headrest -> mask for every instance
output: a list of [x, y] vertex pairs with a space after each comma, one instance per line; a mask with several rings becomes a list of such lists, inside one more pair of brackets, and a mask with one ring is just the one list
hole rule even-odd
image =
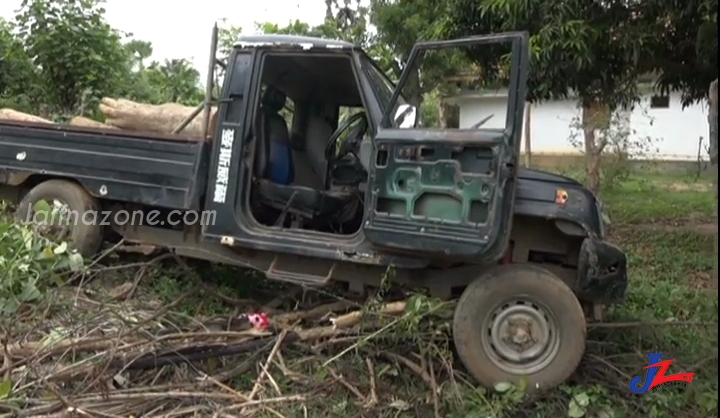
[[262, 99], [262, 104], [266, 109], [271, 110], [275, 112], [279, 112], [284, 106], [286, 101], [286, 95], [282, 92], [274, 87], [268, 86]]

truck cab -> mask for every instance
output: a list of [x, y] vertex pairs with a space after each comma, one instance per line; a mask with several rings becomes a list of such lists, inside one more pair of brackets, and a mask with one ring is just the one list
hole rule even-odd
[[[434, 256], [482, 263], [499, 259], [508, 245], [517, 183], [516, 177], [527, 71], [527, 37], [520, 32], [450, 41], [419, 43], [412, 52], [404, 73], [396, 87], [364, 51], [347, 42], [279, 35], [253, 36], [240, 39], [229, 61], [212, 148], [205, 208], [217, 212], [217, 223], [204, 226], [204, 237], [236, 246], [354, 262], [387, 264], [391, 261], [426, 266]], [[429, 52], [465, 46], [478, 46], [505, 43], [511, 56], [511, 73], [507, 81], [511, 95], [504, 129], [442, 129], [422, 126], [417, 107], [407, 101], [403, 93], [415, 63]]]

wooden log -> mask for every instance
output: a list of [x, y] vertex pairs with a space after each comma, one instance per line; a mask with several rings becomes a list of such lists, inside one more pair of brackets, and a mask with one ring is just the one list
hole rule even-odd
[[49, 120], [33, 115], [21, 112], [8, 108], [0, 109], [0, 120], [4, 119], [7, 120], [23, 122], [44, 123], [52, 124], [53, 122]]
[[[173, 103], [157, 105], [137, 103], [126, 99], [102, 98], [99, 109], [106, 117], [106, 124], [125, 130], [169, 134], [190, 115], [194, 112], [196, 108]], [[201, 139], [203, 132], [203, 124], [201, 118], [194, 118], [179, 135]], [[212, 109], [211, 120], [216, 110]]]
[[73, 126], [84, 127], [96, 128], [114, 130], [119, 130], [119, 128], [100, 122], [81, 116], [76, 116], [70, 120], [69, 125]]
[[[99, 108], [108, 118], [104, 124], [82, 116], [76, 116], [69, 121], [68, 126], [87, 127], [111, 130], [123, 130], [171, 135], [180, 123], [193, 113], [197, 108], [173, 103], [154, 105], [138, 103], [123, 99], [104, 98]], [[21, 112], [8, 108], [2, 108], [0, 112], [0, 120], [7, 120], [20, 122], [43, 123], [52, 124], [52, 121], [34, 115]], [[204, 128], [202, 117], [196, 117], [188, 123], [184, 129], [177, 134], [182, 137], [200, 139]], [[208, 132], [208, 138], [212, 138], [217, 118], [216, 108], [211, 110], [210, 121]]]

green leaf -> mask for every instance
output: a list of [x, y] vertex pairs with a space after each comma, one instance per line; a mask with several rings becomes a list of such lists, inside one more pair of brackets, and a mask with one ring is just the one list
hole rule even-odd
[[8, 298], [4, 300], [0, 307], [4, 316], [9, 316], [15, 314], [19, 306], [19, 304], [15, 298], [14, 297], [12, 298]]
[[574, 396], [573, 399], [578, 405], [582, 407], [586, 407], [589, 405], [590, 401], [589, 397], [585, 391]]
[[68, 259], [69, 263], [70, 269], [74, 272], [80, 271], [82, 269], [84, 265], [84, 261], [83, 256], [76, 252], [70, 254]]
[[24, 302], [28, 302], [37, 300], [41, 298], [42, 294], [35, 284], [29, 281], [26, 281], [19, 296], [20, 301]]
[[65, 338], [65, 333], [64, 333], [57, 329], [52, 329], [48, 335], [41, 341], [40, 347], [45, 348], [49, 347]]
[[405, 401], [401, 399], [396, 399], [388, 405], [390, 407], [399, 411], [406, 411], [410, 409], [410, 405]]
[[526, 390], [528, 383], [526, 378], [525, 377], [521, 377], [517, 385], [518, 390], [519, 390], [523, 392]]
[[208, 370], [211, 374], [215, 372], [217, 369], [219, 365], [219, 361], [217, 357], [211, 357], [206, 360], [206, 365]]
[[8, 398], [11, 393], [12, 389], [12, 384], [10, 380], [6, 379], [1, 382], [0, 383], [0, 399]]
[[63, 254], [67, 251], [68, 247], [68, 246], [67, 242], [63, 242], [57, 246], [53, 251], [54, 254], [59, 255]]
[[313, 372], [315, 378], [316, 378], [320, 381], [324, 380], [327, 376], [327, 374], [324, 368], [319, 368], [317, 369], [316, 369], [314, 373]]
[[44, 200], [41, 199], [34, 203], [33, 207], [33, 211], [36, 212], [49, 212], [52, 210], [48, 202]]
[[46, 245], [40, 253], [38, 259], [43, 259], [50, 258], [54, 256], [54, 251], [52, 247]]
[[[568, 413], [569, 418], [580, 418], [585, 416], [585, 407], [590, 402], [586, 394], [582, 393], [573, 397], [569, 404]], [[585, 402], [586, 404], [581, 406], [581, 402]], [[578, 402], [577, 398], [580, 398], [580, 402]], [[585, 394], [584, 398], [580, 396]]]
[[612, 410], [606, 409], [604, 410], [602, 410], [597, 413], [597, 418], [614, 418], [615, 415]]
[[495, 392], [496, 391], [500, 393], [504, 393], [510, 390], [513, 386], [511, 383], [507, 382], [499, 382], [494, 385]]

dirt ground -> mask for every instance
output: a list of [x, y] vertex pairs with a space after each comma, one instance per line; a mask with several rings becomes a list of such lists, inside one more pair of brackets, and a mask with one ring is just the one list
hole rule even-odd
[[696, 221], [692, 221], [690, 220], [678, 225], [651, 223], [633, 225], [635, 228], [646, 231], [678, 232], [693, 232], [704, 235], [713, 235], [718, 233], [718, 222]]

